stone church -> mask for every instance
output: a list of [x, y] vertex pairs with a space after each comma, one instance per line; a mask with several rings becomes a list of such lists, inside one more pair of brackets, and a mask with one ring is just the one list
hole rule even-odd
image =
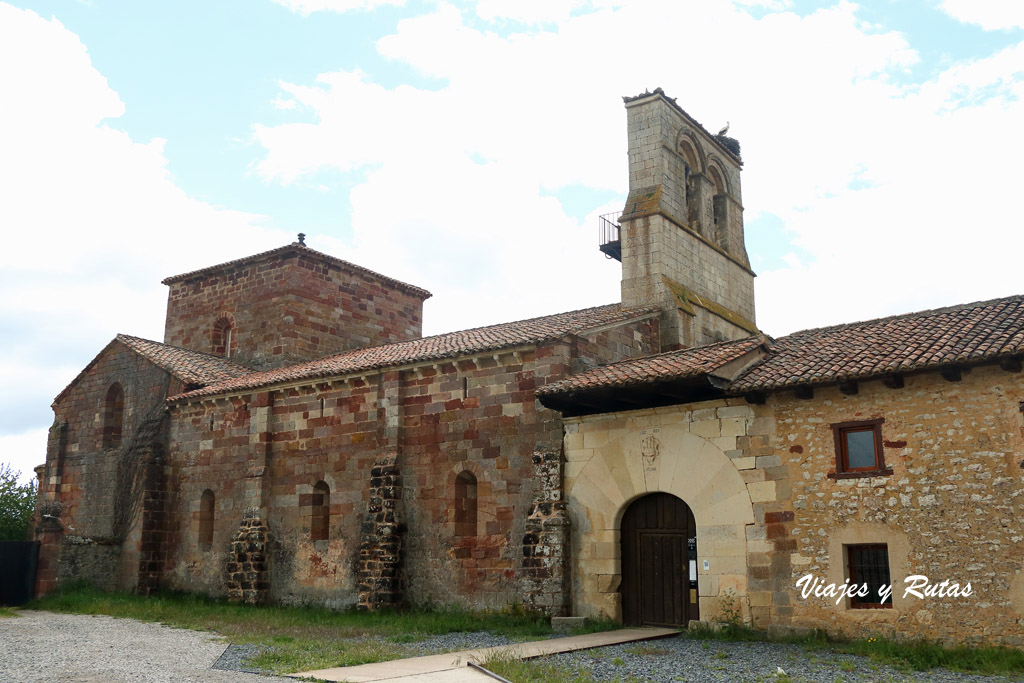
[[[620, 303], [422, 338], [422, 305], [429, 292], [296, 243], [163, 280], [169, 289], [163, 342], [118, 334], [56, 398], [45, 465], [39, 467], [40, 594], [76, 578], [126, 590], [181, 589], [252, 602], [315, 603], [341, 608], [433, 603], [484, 609], [519, 604], [554, 615], [607, 615], [630, 624], [675, 625], [718, 620], [731, 609], [758, 628], [808, 627], [1020, 645], [1024, 630], [1024, 381], [1024, 296], [805, 331], [772, 340], [755, 326], [753, 280], [744, 243], [738, 142], [707, 131], [660, 90], [627, 99], [629, 193], [622, 215], [602, 222], [601, 250], [623, 264]], [[864, 587], [839, 596], [829, 584]]]

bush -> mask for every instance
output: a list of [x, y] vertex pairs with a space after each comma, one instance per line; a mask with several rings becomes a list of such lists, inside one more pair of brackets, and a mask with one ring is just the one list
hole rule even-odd
[[27, 539], [36, 503], [36, 488], [32, 483], [20, 485], [18, 480], [21, 472], [16, 472], [7, 464], [0, 464], [0, 540], [13, 540], [18, 541]]

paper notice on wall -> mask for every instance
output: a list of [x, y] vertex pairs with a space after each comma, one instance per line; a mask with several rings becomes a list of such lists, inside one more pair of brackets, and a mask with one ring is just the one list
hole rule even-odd
[[697, 565], [696, 560], [692, 559], [689, 562], [689, 573], [690, 577], [695, 577], [697, 573]]

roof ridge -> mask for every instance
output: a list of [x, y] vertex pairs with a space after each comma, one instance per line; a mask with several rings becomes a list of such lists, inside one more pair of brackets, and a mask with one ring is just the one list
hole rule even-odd
[[339, 376], [391, 367], [454, 358], [530, 344], [536, 345], [565, 335], [578, 334], [612, 324], [626, 324], [641, 316], [652, 316], [660, 310], [656, 307], [625, 307], [620, 303], [608, 304], [467, 329], [346, 351], [281, 367], [254, 371], [243, 378], [246, 382], [233, 379], [215, 383], [207, 387], [173, 396], [170, 400], [213, 394], [245, 388], [250, 389], [289, 382], [306, 381], [328, 376]]
[[619, 360], [592, 368], [588, 368], [586, 371], [593, 370], [599, 368], [611, 368], [618, 365], [629, 363], [641, 360], [646, 361], [652, 361], [657, 359], [685, 353], [711, 349], [716, 347], [737, 344], [760, 338], [763, 335], [750, 335], [739, 339], [725, 340], [691, 347], [687, 347]]
[[[622, 305], [613, 303], [569, 311], [481, 326], [456, 330], [412, 339], [358, 348], [283, 367], [281, 369], [315, 363], [335, 358], [341, 358], [349, 355], [358, 354], [380, 349], [395, 348], [427, 342], [458, 334], [477, 332], [485, 330], [540, 321], [545, 319], [596, 311], [602, 309], [615, 307]], [[637, 313], [654, 310], [652, 307], [623, 307], [621, 311], [635, 310]], [[575, 328], [567, 332], [570, 333], [580, 328]]]
[[311, 248], [302, 243], [294, 242], [276, 248], [186, 272], [164, 278], [161, 283], [167, 285], [203, 274], [211, 273], [224, 268], [263, 258], [292, 250], [327, 260], [332, 263], [363, 273], [367, 273], [418, 294], [425, 295], [424, 299], [433, 296], [429, 291], [345, 260]]
[[253, 369], [241, 364], [234, 360], [208, 352], [200, 351], [153, 340], [123, 333], [117, 333], [114, 340], [131, 340], [143, 342], [150, 344], [155, 344], [165, 348], [210, 358], [219, 362], [224, 362], [235, 365], [243, 369], [254, 371]]
[[855, 327], [923, 316], [942, 314], [991, 305], [1015, 300], [1024, 303], [1024, 294], [1019, 294], [1006, 297], [1002, 297], [986, 300], [922, 310], [870, 319], [837, 324], [815, 328], [809, 328], [793, 332], [777, 339], [779, 341], [787, 340], [798, 335], [804, 335], [814, 333], [822, 333], [842, 329], [849, 329]]

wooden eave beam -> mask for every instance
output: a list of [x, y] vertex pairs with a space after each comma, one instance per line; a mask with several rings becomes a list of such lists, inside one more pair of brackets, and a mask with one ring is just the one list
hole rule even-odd
[[947, 366], [940, 369], [940, 375], [946, 380], [950, 382], [959, 382], [962, 378], [962, 372], [960, 366]]
[[812, 387], [804, 385], [805, 386], [799, 386], [794, 389], [794, 394], [796, 398], [803, 400], [808, 400], [813, 399], [814, 391]]
[[884, 377], [882, 381], [887, 388], [894, 389], [899, 389], [904, 388], [904, 376], [894, 373]]
[[850, 396], [858, 394], [859, 390], [857, 382], [853, 381], [847, 381], [839, 384], [839, 389], [842, 394]]
[[1009, 357], [1007, 358], [1000, 359], [999, 364], [1004, 371], [1016, 373], [1021, 372], [1022, 368], [1021, 358], [1017, 357]]

